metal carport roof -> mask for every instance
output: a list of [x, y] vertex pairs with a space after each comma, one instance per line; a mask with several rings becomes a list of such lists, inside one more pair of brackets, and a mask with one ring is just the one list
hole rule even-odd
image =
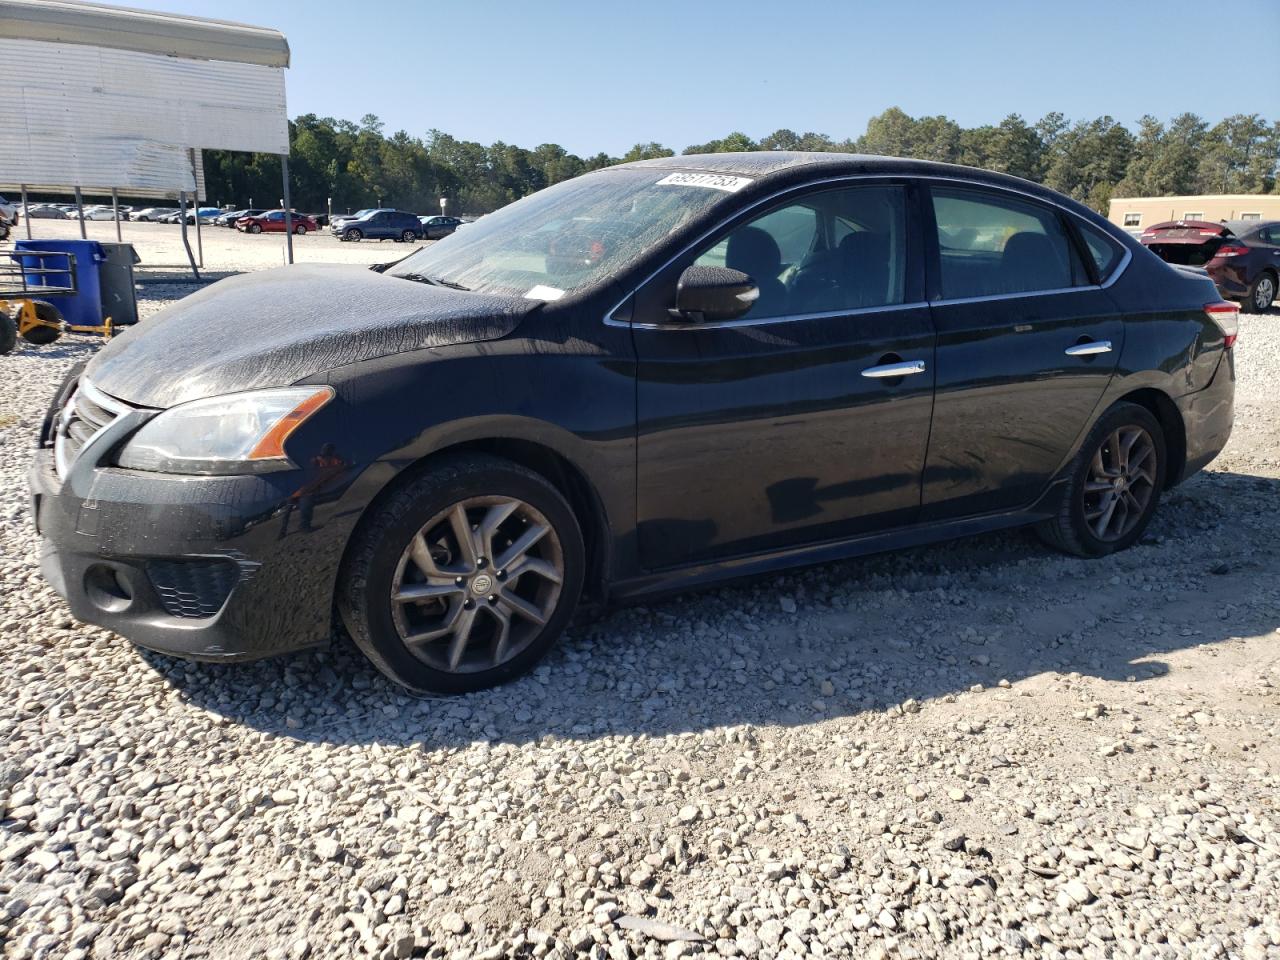
[[212, 19], [63, 0], [0, 0], [0, 37], [87, 45], [191, 59], [218, 60], [280, 68], [289, 67], [290, 51], [284, 35], [273, 29]]

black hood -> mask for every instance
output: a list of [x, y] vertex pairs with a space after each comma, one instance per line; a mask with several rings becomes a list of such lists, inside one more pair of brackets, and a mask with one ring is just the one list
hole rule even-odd
[[390, 277], [359, 266], [297, 265], [225, 279], [172, 305], [111, 341], [89, 364], [85, 374], [102, 391], [132, 404], [161, 408], [196, 399], [259, 388], [289, 385], [328, 369], [368, 359], [420, 349], [497, 339], [511, 332], [525, 315], [541, 306], [536, 301], [463, 292]]

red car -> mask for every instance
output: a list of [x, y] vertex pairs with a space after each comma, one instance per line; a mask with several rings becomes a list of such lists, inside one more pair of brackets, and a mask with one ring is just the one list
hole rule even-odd
[[1204, 268], [1225, 298], [1241, 301], [1247, 310], [1264, 313], [1275, 301], [1280, 273], [1280, 221], [1236, 220], [1217, 223], [1195, 220], [1161, 222], [1147, 228], [1138, 239], [1166, 262]]
[[[242, 217], [236, 221], [235, 226], [238, 231], [255, 234], [265, 232], [285, 232], [285, 210], [273, 210], [254, 216]], [[291, 213], [293, 232], [299, 236], [318, 229], [316, 221], [308, 215]]]

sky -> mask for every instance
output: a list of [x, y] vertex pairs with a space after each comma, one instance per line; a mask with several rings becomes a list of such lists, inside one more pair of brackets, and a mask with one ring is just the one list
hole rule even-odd
[[578, 154], [622, 154], [636, 142], [658, 141], [677, 150], [739, 130], [757, 139], [781, 127], [828, 134], [837, 140], [862, 134], [868, 118], [895, 104], [913, 116], [945, 114], [965, 127], [997, 122], [1012, 111], [1032, 122], [1053, 109], [1077, 119], [1109, 114], [1132, 128], [1145, 112], [1166, 120], [1186, 110], [1213, 121], [1236, 112], [1280, 119], [1280, 69], [1268, 43], [1237, 82], [1222, 83], [1223, 69], [1259, 38], [1280, 35], [1280, 1], [1232, 0], [1229, 21], [1209, 14], [1207, 0], [1071, 0], [681, 0], [537, 0], [525, 3], [469, 0], [129, 0], [129, 6], [228, 19], [281, 29], [291, 44], [292, 64], [286, 75], [289, 112], [358, 120], [368, 112], [380, 116], [388, 133], [402, 129], [417, 137], [434, 128], [487, 145], [499, 140], [529, 148], [552, 141]]

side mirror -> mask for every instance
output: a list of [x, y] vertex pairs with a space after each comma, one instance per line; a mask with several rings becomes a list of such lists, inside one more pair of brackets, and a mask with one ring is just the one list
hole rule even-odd
[[752, 307], [759, 296], [759, 290], [754, 280], [746, 274], [730, 268], [694, 265], [688, 268], [681, 274], [677, 286], [675, 308], [669, 312], [674, 318], [696, 322], [733, 320], [745, 315]]

